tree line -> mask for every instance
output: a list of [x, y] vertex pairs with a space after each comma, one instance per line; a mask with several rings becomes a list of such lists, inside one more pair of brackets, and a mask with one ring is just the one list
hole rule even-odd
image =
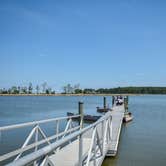
[[[61, 94], [166, 94], [166, 87], [126, 87], [108, 88], [98, 88], [100, 89], [86, 88], [84, 89], [80, 88], [80, 84], [70, 85], [72, 84], [68, 84], [64, 86], [63, 85]], [[12, 87], [8, 89], [2, 88], [4, 89], [0, 89], [0, 94], [55, 94], [56, 92], [51, 87], [50, 88], [46, 82], [40, 85], [33, 86], [31, 82], [30, 82], [28, 86], [12, 86]]]
[[107, 94], [166, 94], [166, 87], [119, 87], [115, 88], [105, 89], [101, 88], [96, 90], [96, 93]]
[[83, 93], [84, 94], [166, 94], [166, 87], [119, 87], [115, 88], [103, 88], [95, 89], [91, 88], [87, 89], [79, 89], [79, 88], [74, 90], [74, 93], [77, 94]]
[[7, 89], [5, 88], [0, 89], [0, 94], [55, 94], [55, 90], [52, 90], [52, 88], [48, 86], [47, 82], [45, 82], [40, 85], [32, 86], [34, 85], [30, 82], [28, 86], [12, 86], [12, 87]]

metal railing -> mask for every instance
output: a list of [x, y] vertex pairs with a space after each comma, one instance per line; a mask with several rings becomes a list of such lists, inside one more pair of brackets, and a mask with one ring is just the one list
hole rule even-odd
[[[109, 149], [112, 139], [112, 119], [111, 112], [108, 112], [104, 115], [96, 122], [84, 128], [83, 127], [83, 103], [79, 101], [79, 114], [74, 116], [63, 117], [44, 120], [25, 123], [13, 125], [8, 126], [0, 127], [0, 133], [8, 131], [12, 131], [16, 129], [23, 129], [27, 127], [31, 127], [31, 130], [29, 134], [22, 145], [22, 147], [15, 150], [11, 152], [4, 154], [0, 157], [0, 166], [2, 162], [10, 166], [21, 166], [25, 165], [46, 166], [53, 166], [56, 164], [52, 162], [50, 157], [55, 156], [64, 148], [73, 143], [77, 140], [77, 144], [78, 159], [75, 164], [79, 166], [88, 166], [92, 164], [95, 165], [101, 165], [104, 158]], [[47, 124], [52, 122], [55, 129], [53, 130], [54, 134], [48, 136], [43, 129], [43, 125]], [[60, 122], [66, 121], [66, 126], [65, 124], [64, 130], [60, 130]], [[87, 139], [89, 142], [86, 152], [84, 148], [85, 144], [84, 143]], [[75, 119], [79, 120], [79, 123], [74, 123]]]
[[[94, 123], [84, 128], [78, 128], [81, 130], [77, 130], [77, 127], [81, 127], [79, 126], [69, 129], [72, 120], [71, 119], [75, 117], [79, 117], [81, 115], [70, 117], [66, 126], [66, 128], [64, 132], [55, 135], [51, 137], [46, 138], [42, 133], [44, 140], [40, 141], [37, 141], [37, 138], [35, 143], [30, 145], [27, 145], [28, 140], [30, 139], [31, 135], [35, 133], [35, 131], [41, 132], [41, 131], [38, 126], [40, 122], [43, 123], [43, 121], [39, 121], [34, 123], [28, 123], [31, 125], [35, 125], [35, 126], [29, 135], [29, 136], [22, 147], [22, 148], [15, 151], [7, 154], [0, 157], [0, 161], [7, 159], [13, 156], [16, 156], [15, 160], [7, 165], [10, 166], [20, 166], [32, 164], [43, 166], [54, 165], [49, 161], [49, 156], [53, 155], [57, 155], [56, 154], [61, 147], [65, 148], [65, 144], [67, 146], [68, 143], [72, 143], [74, 141], [78, 141], [78, 163], [75, 164], [81, 166], [85, 165], [89, 166], [92, 161], [95, 165], [100, 165], [104, 158], [108, 150], [108, 146], [111, 142], [112, 134], [112, 117], [110, 112], [109, 112], [106, 114], [97, 121]], [[90, 140], [90, 144], [86, 153], [87, 154], [83, 154], [83, 139], [87, 138], [87, 135]], [[34, 152], [21, 157], [22, 153], [26, 150], [27, 150], [35, 147], [35, 151]], [[47, 142], [49, 144], [38, 150], [37, 146], [43, 143], [43, 142]], [[1, 126], [0, 131], [7, 129], [15, 128], [11, 126], [10, 126], [3, 128]], [[58, 122], [59, 120], [60, 119], [65, 119], [63, 118], [57, 118], [53, 120], [50, 121], [54, 121]], [[57, 140], [51, 143], [49, 141], [53, 139]], [[15, 125], [15, 127], [22, 127], [21, 126], [21, 125]], [[28, 124], [23, 124], [24, 127]], [[56, 138], [60, 137], [60, 139], [56, 139]], [[71, 133], [69, 134], [67, 136], [67, 133]]]
[[[80, 129], [80, 125], [73, 123], [73, 119], [78, 118], [80, 118], [80, 115], [74, 115], [76, 116], [71, 116], [65, 117], [55, 118], [37, 121], [36, 121], [25, 123], [0, 127], [0, 133], [2, 137], [2, 133], [8, 131], [12, 131], [16, 129], [23, 129], [27, 127], [32, 127], [32, 128], [29, 134], [23, 144], [22, 147], [15, 150], [6, 154], [4, 154], [1, 156], [0, 157], [0, 163], [2, 162], [7, 163], [7, 159], [11, 161], [12, 158], [12, 162], [16, 162], [26, 154], [27, 155], [30, 153], [38, 151], [42, 146], [51, 145], [53, 141], [54, 142], [64, 138], [68, 135]], [[48, 137], [47, 135], [42, 128], [41, 124], [42, 125], [46, 125], [49, 123], [53, 123], [55, 127], [55, 134], [52, 135]], [[64, 131], [60, 131], [60, 122], [63, 121], [67, 121]], [[37, 163], [38, 162], [34, 161], [33, 165], [37, 165]], [[32, 138], [34, 138], [35, 136], [35, 139], [32, 143]], [[40, 140], [39, 138], [40, 136]]]

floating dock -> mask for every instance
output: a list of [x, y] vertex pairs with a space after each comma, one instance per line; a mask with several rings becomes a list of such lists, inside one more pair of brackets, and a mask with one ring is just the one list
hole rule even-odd
[[[119, 139], [121, 131], [123, 120], [125, 109], [124, 111], [124, 106], [115, 106], [109, 114], [111, 113], [112, 119], [112, 137], [110, 143], [111, 144], [107, 144], [107, 152], [105, 152], [105, 155], [99, 157], [97, 161], [96, 160], [96, 165], [101, 165], [106, 155], [107, 156], [116, 156], [118, 149]], [[79, 144], [78, 139], [76, 140], [67, 146], [58, 151], [57, 153], [53, 155], [48, 158], [50, 166], [52, 163], [52, 166], [58, 165], [63, 166], [73, 166], [78, 165], [79, 158], [78, 160], [79, 148], [78, 150]], [[86, 134], [83, 139], [83, 159], [88, 153], [88, 151], [92, 141], [91, 136], [92, 130], [87, 133]], [[101, 125], [100, 124], [97, 128], [99, 134], [103, 133], [102, 132], [101, 129]], [[90, 162], [92, 163], [88, 165], [93, 165], [93, 162]], [[102, 136], [101, 134], [99, 137]]]
[[[75, 116], [58, 118], [40, 121], [32, 122], [10, 126], [0, 127], [0, 132], [9, 130], [17, 128], [21, 128], [29, 126], [34, 126], [34, 127], [25, 142], [22, 148], [16, 150], [7, 154], [0, 156], [0, 163], [11, 158], [16, 157], [12, 162], [8, 163], [8, 166], [19, 166], [35, 164], [42, 166], [82, 166], [84, 165], [89, 166], [93, 165], [97, 166], [101, 166], [105, 157], [108, 156], [116, 156], [118, 149], [119, 140], [123, 121], [125, 110], [124, 105], [118, 106], [113, 106], [111, 111], [109, 111], [103, 115], [100, 119], [93, 123], [83, 128], [83, 103], [79, 102], [79, 115]], [[56, 122], [56, 126], [57, 130], [56, 134], [50, 137], [46, 137], [40, 125], [49, 122]], [[65, 130], [59, 133], [59, 120], [68, 120]], [[72, 122], [74, 118], [78, 118], [79, 116], [81, 120], [78, 126], [73, 126]], [[33, 149], [31, 148], [35, 148], [35, 151], [22, 155], [23, 153], [28, 152], [25, 150]], [[35, 140], [36, 142], [32, 144], [29, 143], [35, 134], [36, 139]], [[36, 134], [41, 134], [44, 140], [38, 140], [37, 138], [40, 137]], [[40, 147], [43, 143], [48, 145]]]

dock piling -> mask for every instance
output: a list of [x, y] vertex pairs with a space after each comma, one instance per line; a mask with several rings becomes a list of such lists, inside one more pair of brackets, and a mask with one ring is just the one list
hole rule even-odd
[[103, 108], [106, 109], [106, 97], [104, 97], [103, 100]]
[[112, 96], [112, 108], [114, 106], [115, 100], [115, 96]]
[[79, 122], [80, 128], [83, 128], [83, 122], [84, 116], [83, 109], [83, 105], [84, 103], [83, 102], [79, 102], [78, 105], [78, 112], [80, 116], [80, 121]]
[[128, 110], [128, 99], [129, 101], [128, 96], [125, 96], [124, 99], [124, 104], [125, 112], [129, 111]]

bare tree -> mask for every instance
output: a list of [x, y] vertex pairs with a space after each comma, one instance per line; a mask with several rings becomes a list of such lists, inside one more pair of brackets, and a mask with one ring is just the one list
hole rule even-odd
[[67, 91], [67, 86], [64, 86], [63, 89], [63, 91], [66, 95]]
[[21, 88], [22, 93], [27, 94], [27, 87], [25, 86]]
[[47, 83], [48, 82], [44, 82], [42, 85], [42, 89], [43, 93], [46, 93]]
[[21, 91], [21, 87], [19, 85], [17, 88], [18, 92], [19, 95]]
[[38, 84], [36, 87], [36, 93], [39, 94], [40, 88]]
[[33, 86], [31, 82], [29, 83], [28, 92], [30, 94], [32, 94]]

